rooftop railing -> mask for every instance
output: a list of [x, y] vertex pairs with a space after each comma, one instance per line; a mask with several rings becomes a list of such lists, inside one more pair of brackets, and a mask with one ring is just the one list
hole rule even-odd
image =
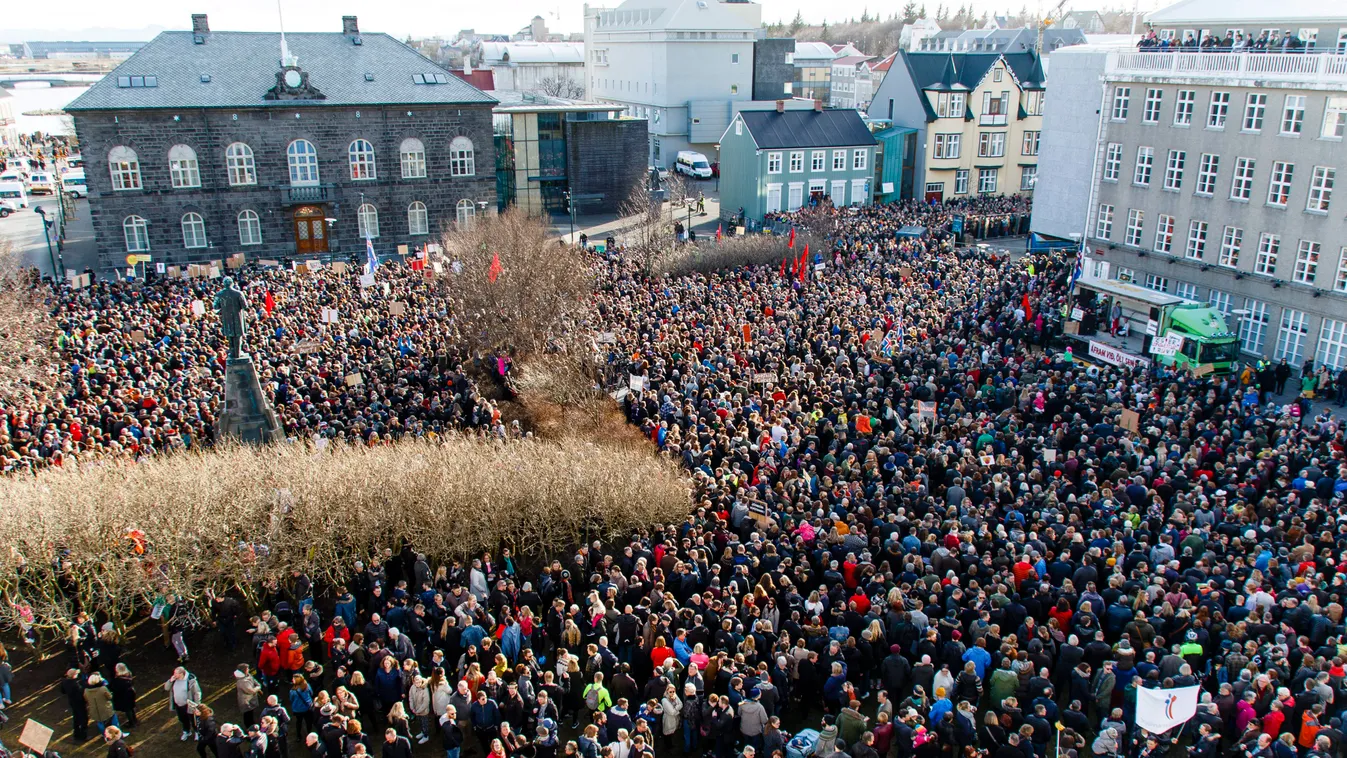
[[1145, 51], [1110, 53], [1107, 70], [1112, 75], [1165, 78], [1241, 79], [1293, 84], [1347, 86], [1347, 55], [1325, 53], [1217, 52]]

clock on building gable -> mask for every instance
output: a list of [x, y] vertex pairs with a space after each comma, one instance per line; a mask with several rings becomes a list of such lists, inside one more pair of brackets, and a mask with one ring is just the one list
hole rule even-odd
[[308, 72], [303, 71], [298, 65], [292, 64], [283, 66], [276, 74], [276, 85], [264, 95], [264, 99], [271, 100], [318, 100], [325, 99], [325, 95], [310, 84]]

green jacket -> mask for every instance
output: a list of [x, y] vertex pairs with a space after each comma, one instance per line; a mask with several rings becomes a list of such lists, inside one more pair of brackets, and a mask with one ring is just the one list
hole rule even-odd
[[587, 708], [589, 705], [591, 691], [597, 690], [597, 707], [593, 710], [602, 711], [606, 711], [611, 708], [613, 703], [609, 692], [604, 686], [591, 683], [585, 687], [583, 694], [584, 700]]
[[993, 708], [999, 706], [1004, 699], [1013, 695], [1018, 687], [1019, 681], [1018, 676], [1012, 671], [1008, 669], [997, 669], [990, 676], [989, 691]]
[[112, 695], [106, 684], [100, 684], [85, 690], [84, 697], [88, 713], [89, 720], [93, 722], [109, 722], [113, 717]]

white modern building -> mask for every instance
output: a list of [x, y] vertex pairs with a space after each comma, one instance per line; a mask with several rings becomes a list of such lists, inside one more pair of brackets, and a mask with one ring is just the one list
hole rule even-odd
[[679, 150], [694, 149], [714, 157], [714, 145], [730, 123], [733, 103], [751, 100], [754, 80], [754, 42], [761, 26], [762, 8], [756, 3], [727, 0], [629, 0], [614, 8], [585, 7], [585, 69], [589, 100], [623, 105], [629, 115], [649, 121], [651, 164], [671, 167]]
[[904, 25], [900, 33], [899, 49], [911, 52], [920, 49], [922, 42], [938, 34], [942, 31], [938, 23], [933, 19], [918, 19], [911, 24]]
[[1088, 276], [1126, 281], [1213, 306], [1227, 314], [1247, 356], [1286, 360], [1297, 367], [1309, 358], [1337, 369], [1347, 364], [1347, 223], [1336, 171], [1347, 169], [1347, 7], [1318, 0], [1279, 5], [1249, 0], [1186, 0], [1150, 15], [1146, 25], [1164, 39], [1246, 38], [1290, 36], [1304, 43], [1297, 51], [1196, 50], [1138, 51], [1135, 47], [1062, 49], [1049, 58], [1054, 86], [1045, 111], [1041, 169], [1031, 230], [1054, 237], [1085, 241]]
[[541, 91], [548, 95], [575, 99], [583, 96], [585, 77], [584, 45], [580, 42], [545, 42], [522, 41], [518, 42], [484, 42], [480, 44], [481, 65], [491, 70], [496, 90]]

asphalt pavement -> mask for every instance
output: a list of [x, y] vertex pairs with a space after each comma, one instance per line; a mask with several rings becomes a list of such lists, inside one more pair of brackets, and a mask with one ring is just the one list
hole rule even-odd
[[76, 200], [74, 214], [67, 216], [64, 241], [59, 243], [54, 237], [50, 252], [42, 232], [43, 217], [34, 210], [42, 207], [48, 219], [56, 219], [57, 199], [49, 196], [29, 197], [30, 205], [0, 220], [0, 239], [11, 241], [23, 267], [37, 267], [45, 276], [52, 273], [52, 257], [55, 256], [59, 276], [64, 277], [64, 271], [71, 269], [81, 273], [86, 267], [97, 269], [98, 265], [88, 201], [84, 199]]

